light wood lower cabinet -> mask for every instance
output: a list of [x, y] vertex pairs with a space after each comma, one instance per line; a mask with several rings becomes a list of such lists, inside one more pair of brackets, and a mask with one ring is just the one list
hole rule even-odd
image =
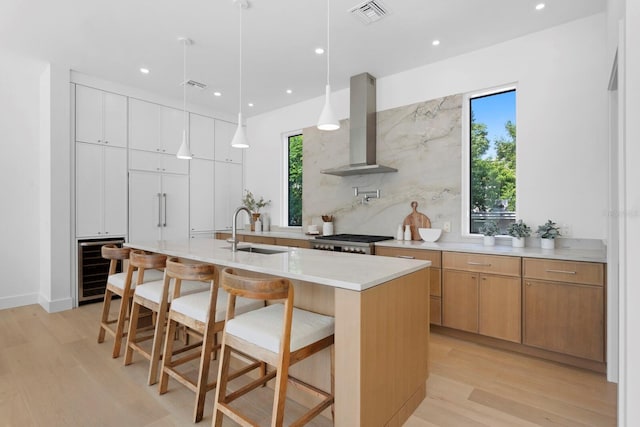
[[524, 258], [523, 262], [525, 278], [524, 279], [523, 314], [524, 323], [523, 340], [526, 345], [601, 362], [605, 360], [605, 344], [604, 333], [605, 329], [604, 292], [604, 264], [532, 259]]
[[442, 302], [441, 297], [442, 293], [441, 268], [441, 264], [442, 252], [434, 250], [412, 249], [408, 248], [396, 248], [375, 246], [375, 255], [405, 258], [427, 260], [432, 262], [430, 269], [430, 324], [442, 325]]
[[443, 257], [443, 266], [442, 325], [447, 327], [519, 343], [521, 342], [521, 293], [520, 258], [512, 257], [444, 252]]

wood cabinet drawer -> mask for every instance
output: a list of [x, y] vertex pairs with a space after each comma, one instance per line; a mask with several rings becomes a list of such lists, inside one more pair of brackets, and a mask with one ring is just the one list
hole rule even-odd
[[221, 240], [226, 240], [231, 238], [231, 233], [221, 232], [217, 232], [215, 238]]
[[431, 296], [430, 299], [430, 323], [440, 325], [442, 324], [441, 318], [442, 306], [440, 298]]
[[439, 268], [441, 267], [441, 251], [428, 250], [399, 248], [381, 247], [375, 246], [375, 254], [381, 256], [400, 257], [424, 260], [428, 260], [432, 262], [432, 267]]
[[462, 270], [472, 272], [478, 272], [512, 276], [520, 276], [521, 270], [519, 257], [501, 256], [477, 254], [465, 253], [444, 252], [442, 257], [443, 259], [442, 264], [445, 269], [449, 269]]
[[305, 248], [309, 249], [311, 246], [309, 241], [301, 239], [283, 238], [276, 238], [275, 244], [281, 246], [304, 248]]
[[430, 295], [433, 296], [440, 297], [442, 294], [441, 273], [441, 269], [437, 268], [430, 268]]
[[266, 244], [275, 245], [277, 240], [273, 237], [260, 236], [250, 235], [243, 235], [242, 237], [242, 241], [244, 242], [262, 244]]
[[590, 285], [603, 286], [604, 282], [604, 264], [597, 263], [541, 259], [523, 258], [523, 277], [528, 278], [566, 282], [584, 284]]

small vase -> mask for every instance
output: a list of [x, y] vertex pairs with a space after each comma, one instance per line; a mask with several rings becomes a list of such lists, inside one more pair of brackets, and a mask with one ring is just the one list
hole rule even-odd
[[525, 247], [525, 238], [523, 237], [513, 237], [512, 240], [512, 247], [517, 248], [521, 248]]
[[255, 223], [260, 217], [260, 213], [252, 213], [251, 215], [252, 219], [251, 222], [251, 226], [250, 230], [253, 231], [255, 231]]
[[495, 244], [495, 236], [484, 236], [483, 241], [484, 246], [494, 246]]
[[541, 243], [541, 248], [544, 249], [554, 249], [555, 247], [555, 239], [550, 239], [542, 238], [540, 239]]

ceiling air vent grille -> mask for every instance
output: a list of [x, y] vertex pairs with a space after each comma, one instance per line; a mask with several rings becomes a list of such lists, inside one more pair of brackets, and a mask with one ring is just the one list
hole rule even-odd
[[377, 21], [381, 19], [388, 14], [388, 10], [380, 0], [370, 0], [361, 3], [349, 9], [349, 12], [356, 17], [365, 24], [369, 24]]
[[192, 80], [187, 80], [187, 81], [182, 83], [182, 85], [185, 85], [198, 88], [202, 90], [204, 90], [207, 86], [207, 84], [206, 84]]

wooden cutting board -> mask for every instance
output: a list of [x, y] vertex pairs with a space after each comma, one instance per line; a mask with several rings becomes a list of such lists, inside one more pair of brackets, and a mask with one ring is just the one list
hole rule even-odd
[[409, 225], [411, 232], [411, 240], [422, 240], [419, 234], [418, 228], [431, 228], [431, 223], [429, 218], [425, 215], [417, 211], [418, 203], [412, 200], [411, 205], [413, 211], [404, 219], [403, 226]]

